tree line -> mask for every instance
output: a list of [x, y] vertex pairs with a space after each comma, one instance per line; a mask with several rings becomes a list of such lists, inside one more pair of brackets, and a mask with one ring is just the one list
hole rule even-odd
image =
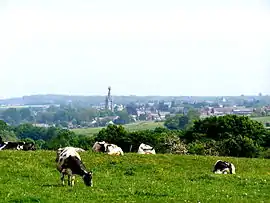
[[[132, 120], [129, 115], [126, 109], [120, 110], [115, 109], [115, 112], [103, 109], [99, 110], [91, 107], [75, 107], [68, 105], [61, 105], [60, 107], [52, 106], [46, 109], [38, 108], [10, 108], [0, 111], [0, 115], [2, 119], [7, 123], [14, 126], [19, 125], [25, 123], [35, 123], [53, 125], [57, 127], [69, 127], [70, 124], [76, 127], [91, 127], [104, 126], [114, 117], [119, 116], [118, 120], [116, 122], [124, 124], [130, 123]], [[93, 125], [91, 122], [95, 120], [96, 121]]]
[[3, 140], [7, 141], [24, 140], [30, 141], [35, 143], [39, 149], [47, 149], [54, 150], [60, 147], [69, 146], [74, 146], [83, 148], [87, 150], [92, 148], [95, 141], [105, 141], [116, 144], [122, 148], [124, 152], [136, 152], [141, 143], [149, 144], [154, 147], [158, 153], [194, 154], [201, 155], [233, 156], [240, 157], [270, 157], [270, 131], [265, 128], [262, 123], [251, 119], [245, 116], [229, 115], [216, 117], [214, 116], [203, 119], [198, 119], [195, 112], [188, 115], [179, 115], [167, 118], [164, 127], [159, 127], [152, 130], [142, 130], [131, 132], [127, 131], [122, 125], [109, 125], [101, 130], [96, 134], [92, 136], [88, 136], [76, 134], [72, 131], [55, 127], [43, 128], [45, 127], [36, 127], [30, 124], [22, 124], [18, 126], [9, 126], [4, 121], [0, 121], [0, 134]]

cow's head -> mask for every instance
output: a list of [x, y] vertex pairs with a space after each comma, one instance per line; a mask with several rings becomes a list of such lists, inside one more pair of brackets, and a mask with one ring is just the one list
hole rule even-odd
[[93, 184], [92, 178], [93, 176], [93, 172], [89, 171], [91, 172], [88, 172], [83, 175], [83, 179], [86, 186], [91, 186], [92, 188]]

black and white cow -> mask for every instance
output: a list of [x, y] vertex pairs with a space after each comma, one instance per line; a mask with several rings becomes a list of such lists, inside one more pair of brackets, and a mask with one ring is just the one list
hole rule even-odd
[[65, 147], [63, 148], [59, 148], [57, 151], [57, 156], [55, 161], [58, 162], [60, 154], [65, 150], [69, 149], [67, 148], [72, 148], [73, 149], [77, 152], [84, 152], [85, 150], [81, 148], [71, 147]]
[[93, 151], [97, 152], [101, 152], [105, 153], [105, 149], [106, 151], [105, 146], [106, 142], [104, 141], [100, 142], [95, 142], [92, 148]]
[[118, 146], [114, 144], [110, 144], [105, 142], [106, 141], [101, 141], [103, 142], [95, 142], [95, 143], [92, 148], [93, 150], [93, 151], [97, 152], [101, 152], [106, 153], [109, 155], [124, 155], [123, 150]]
[[147, 145], [143, 143], [141, 143], [138, 149], [138, 154], [156, 154], [155, 149], [149, 145]]
[[31, 143], [27, 143], [23, 144], [23, 149], [21, 149], [25, 151], [34, 150], [32, 151], [36, 150], [35, 144], [30, 142]]
[[36, 150], [34, 143], [28, 143], [20, 141], [18, 142], [14, 142], [6, 141], [8, 142], [4, 142], [0, 143], [0, 150], [26, 150], [24, 151], [32, 150]]
[[217, 174], [235, 174], [235, 167], [232, 163], [223, 161], [221, 160], [219, 160], [215, 163], [214, 167], [213, 172]]
[[93, 174], [91, 171], [89, 173], [87, 170], [81, 159], [81, 158], [76, 149], [77, 148], [71, 147], [64, 147], [66, 148], [61, 148], [61, 150], [60, 154], [58, 149], [57, 154], [57, 159], [56, 157], [57, 165], [57, 169], [61, 174], [61, 179], [63, 186], [64, 184], [64, 176], [67, 175], [68, 177], [68, 185], [73, 186], [74, 186], [75, 179], [75, 175], [79, 175], [83, 178], [85, 185], [89, 186], [93, 186], [93, 184], [92, 180]]

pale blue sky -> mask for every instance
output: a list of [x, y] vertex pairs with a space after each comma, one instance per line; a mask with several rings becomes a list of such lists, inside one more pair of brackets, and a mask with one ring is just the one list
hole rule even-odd
[[0, 98], [36, 94], [60, 94], [89, 95], [106, 94], [108, 84], [112, 86], [112, 94], [117, 95], [224, 95], [257, 94], [261, 92], [265, 94], [270, 94], [270, 4], [268, 0], [150, 0], [48, 0], [0, 0], [0, 69], [1, 73], [0, 88]]

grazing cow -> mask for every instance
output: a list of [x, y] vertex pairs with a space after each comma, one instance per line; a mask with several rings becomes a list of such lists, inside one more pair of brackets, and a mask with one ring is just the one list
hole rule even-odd
[[213, 172], [217, 174], [235, 174], [235, 166], [231, 163], [220, 160], [219, 160], [215, 163], [214, 167]]
[[152, 147], [143, 143], [142, 142], [138, 149], [138, 154], [156, 154], [155, 149]]
[[[75, 150], [77, 152], [84, 152], [85, 150], [81, 148], [71, 147], [65, 147], [63, 148], [59, 148], [57, 151], [57, 156], [55, 161], [58, 162], [59, 157], [60, 155], [64, 150], [71, 149]], [[79, 154], [78, 155], [79, 157]]]
[[[80, 155], [78, 153], [78, 148], [68, 147], [64, 147], [66, 148], [60, 148], [57, 152], [57, 159], [56, 157], [57, 163], [57, 169], [61, 174], [61, 179], [63, 186], [64, 184], [64, 178], [66, 174], [68, 177], [68, 185], [73, 186], [74, 186], [75, 179], [75, 175], [79, 175], [83, 178], [85, 185], [89, 186], [93, 186], [92, 179], [93, 173], [90, 171], [89, 173], [87, 170], [81, 159]], [[61, 151], [60, 153], [58, 152]]]
[[[13, 150], [11, 149], [19, 150], [23, 150], [25, 145], [27, 145], [30, 143], [20, 142], [11, 142], [7, 141], [9, 142], [2, 142], [0, 145], [0, 150]], [[25, 148], [25, 150], [28, 150], [28, 149], [29, 148]], [[30, 150], [32, 150], [32, 148], [29, 149]]]

